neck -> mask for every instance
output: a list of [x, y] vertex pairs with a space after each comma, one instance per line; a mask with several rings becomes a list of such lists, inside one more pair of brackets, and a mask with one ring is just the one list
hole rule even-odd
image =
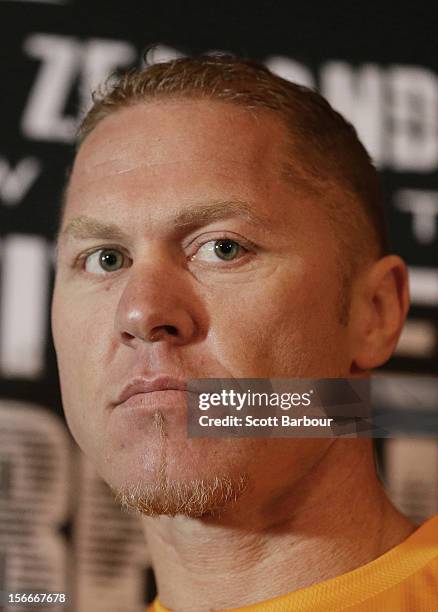
[[261, 601], [321, 582], [352, 570], [375, 559], [404, 540], [417, 527], [395, 509], [388, 499], [376, 475], [371, 440], [335, 439], [318, 463], [300, 481], [286, 484], [281, 494], [265, 499], [259, 495], [253, 499], [249, 491], [226, 513], [218, 517], [189, 518], [185, 516], [144, 518], [143, 524], [155, 572], [160, 600], [164, 606], [180, 612], [204, 612], [208, 610], [238, 607]]

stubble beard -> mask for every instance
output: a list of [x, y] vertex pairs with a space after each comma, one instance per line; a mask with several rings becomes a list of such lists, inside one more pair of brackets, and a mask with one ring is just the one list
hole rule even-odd
[[217, 475], [208, 479], [194, 479], [186, 481], [169, 480], [167, 473], [167, 447], [166, 440], [167, 436], [165, 419], [160, 411], [156, 411], [153, 416], [153, 423], [159, 434], [161, 452], [155, 480], [151, 483], [140, 482], [116, 489], [111, 487], [117, 503], [126, 511], [132, 511], [147, 516], [155, 516], [164, 515], [171, 516], [182, 515], [193, 518], [219, 515], [224, 508], [236, 502], [248, 487], [248, 477], [244, 474], [234, 477], [226, 475]]

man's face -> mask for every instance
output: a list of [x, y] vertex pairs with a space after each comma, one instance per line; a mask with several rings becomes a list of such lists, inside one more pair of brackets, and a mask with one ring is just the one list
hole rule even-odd
[[162, 374], [182, 378], [283, 378], [348, 376], [350, 361], [347, 328], [339, 322], [340, 285], [334, 235], [321, 203], [297, 185], [279, 176], [284, 157], [284, 127], [267, 113], [254, 118], [238, 106], [218, 102], [181, 100], [153, 102], [124, 109], [104, 119], [82, 143], [73, 169], [60, 236], [52, 319], [65, 413], [74, 437], [113, 489], [160, 485], [168, 494], [177, 483], [212, 482], [218, 476], [234, 480], [245, 474], [255, 490], [278, 486], [279, 478], [298, 479], [328, 446], [329, 440], [286, 440], [186, 438], [185, 394], [180, 391], [161, 391], [142, 396], [130, 406], [114, 406], [124, 387], [136, 376], [152, 378]]

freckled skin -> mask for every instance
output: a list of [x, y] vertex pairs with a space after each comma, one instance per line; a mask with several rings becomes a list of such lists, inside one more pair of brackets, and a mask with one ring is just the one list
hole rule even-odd
[[[58, 360], [65, 413], [74, 437], [113, 488], [140, 481], [153, 482], [165, 451], [167, 479], [174, 481], [248, 473], [255, 499], [299, 478], [325, 453], [332, 440], [190, 439], [186, 437], [184, 402], [174, 400], [171, 406], [157, 406], [164, 415], [166, 436], [160, 434], [150, 418], [133, 415], [123, 421], [107, 408], [133, 375], [163, 373], [191, 378], [272, 377], [283, 378], [348, 376], [354, 355], [349, 330], [338, 321], [339, 283], [333, 233], [321, 206], [309, 195], [280, 178], [278, 170], [282, 154], [283, 127], [271, 116], [260, 116], [256, 120], [234, 105], [199, 101], [160, 101], [122, 110], [103, 120], [81, 145], [73, 170], [62, 227], [80, 214], [119, 224], [129, 238], [125, 245], [99, 240], [76, 241], [70, 238], [60, 241], [58, 268], [52, 306], [53, 331]], [[176, 236], [169, 219], [190, 204], [237, 199], [250, 203], [255, 211], [270, 218], [265, 227], [255, 227], [240, 217], [216, 221], [189, 233]], [[103, 278], [89, 276], [71, 268], [71, 262], [83, 251], [104, 246], [123, 247], [132, 264]], [[243, 256], [239, 262], [203, 261], [203, 255], [190, 259], [193, 239], [217, 240], [225, 233], [233, 240], [247, 239], [259, 246], [257, 251]], [[150, 341], [152, 330], [159, 330], [159, 341]], [[178, 335], [169, 335], [164, 326], [174, 326]]]

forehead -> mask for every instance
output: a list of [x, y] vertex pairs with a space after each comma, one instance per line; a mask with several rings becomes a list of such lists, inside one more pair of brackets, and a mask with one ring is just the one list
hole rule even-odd
[[170, 163], [184, 159], [204, 159], [207, 151], [221, 158], [233, 158], [237, 161], [241, 161], [242, 154], [247, 162], [257, 163], [271, 156], [278, 158], [284, 128], [276, 117], [268, 113], [255, 113], [231, 103], [198, 99], [152, 100], [121, 109], [105, 118], [88, 136], [80, 149], [76, 162], [78, 170], [87, 173], [90, 164], [97, 170], [104, 164], [111, 164], [113, 168], [122, 171], [130, 169], [130, 162], [140, 156], [148, 164]]
[[80, 148], [74, 165], [71, 182], [74, 188], [79, 180], [82, 187], [93, 187], [93, 183], [103, 178], [107, 179], [121, 177], [125, 174], [145, 179], [161, 173], [167, 173], [177, 179], [178, 172], [185, 173], [189, 164], [195, 169], [201, 166], [210, 171], [216, 168], [218, 172], [230, 171], [235, 164], [241, 171], [244, 167], [247, 179], [251, 173], [253, 180], [258, 177], [268, 180], [272, 176], [278, 178], [282, 159], [281, 146], [283, 129], [276, 118], [268, 115], [256, 116], [233, 104], [202, 100], [167, 100], [162, 102], [155, 101], [118, 110], [101, 121], [87, 137]]
[[[81, 145], [76, 158], [68, 190], [63, 225], [68, 217], [93, 212], [109, 218], [112, 214], [134, 216], [143, 222], [148, 214], [150, 219], [168, 208], [182, 207], [207, 199], [211, 201], [234, 200], [254, 202], [261, 212], [282, 218], [290, 215], [285, 202], [298, 193], [303, 201], [303, 173], [298, 160], [296, 166], [286, 153], [285, 127], [282, 121], [267, 111], [254, 113], [232, 103], [207, 100], [176, 99], [172, 100], [156, 100], [118, 110], [99, 122]], [[286, 181], [281, 177], [287, 159], [291, 180]]]

